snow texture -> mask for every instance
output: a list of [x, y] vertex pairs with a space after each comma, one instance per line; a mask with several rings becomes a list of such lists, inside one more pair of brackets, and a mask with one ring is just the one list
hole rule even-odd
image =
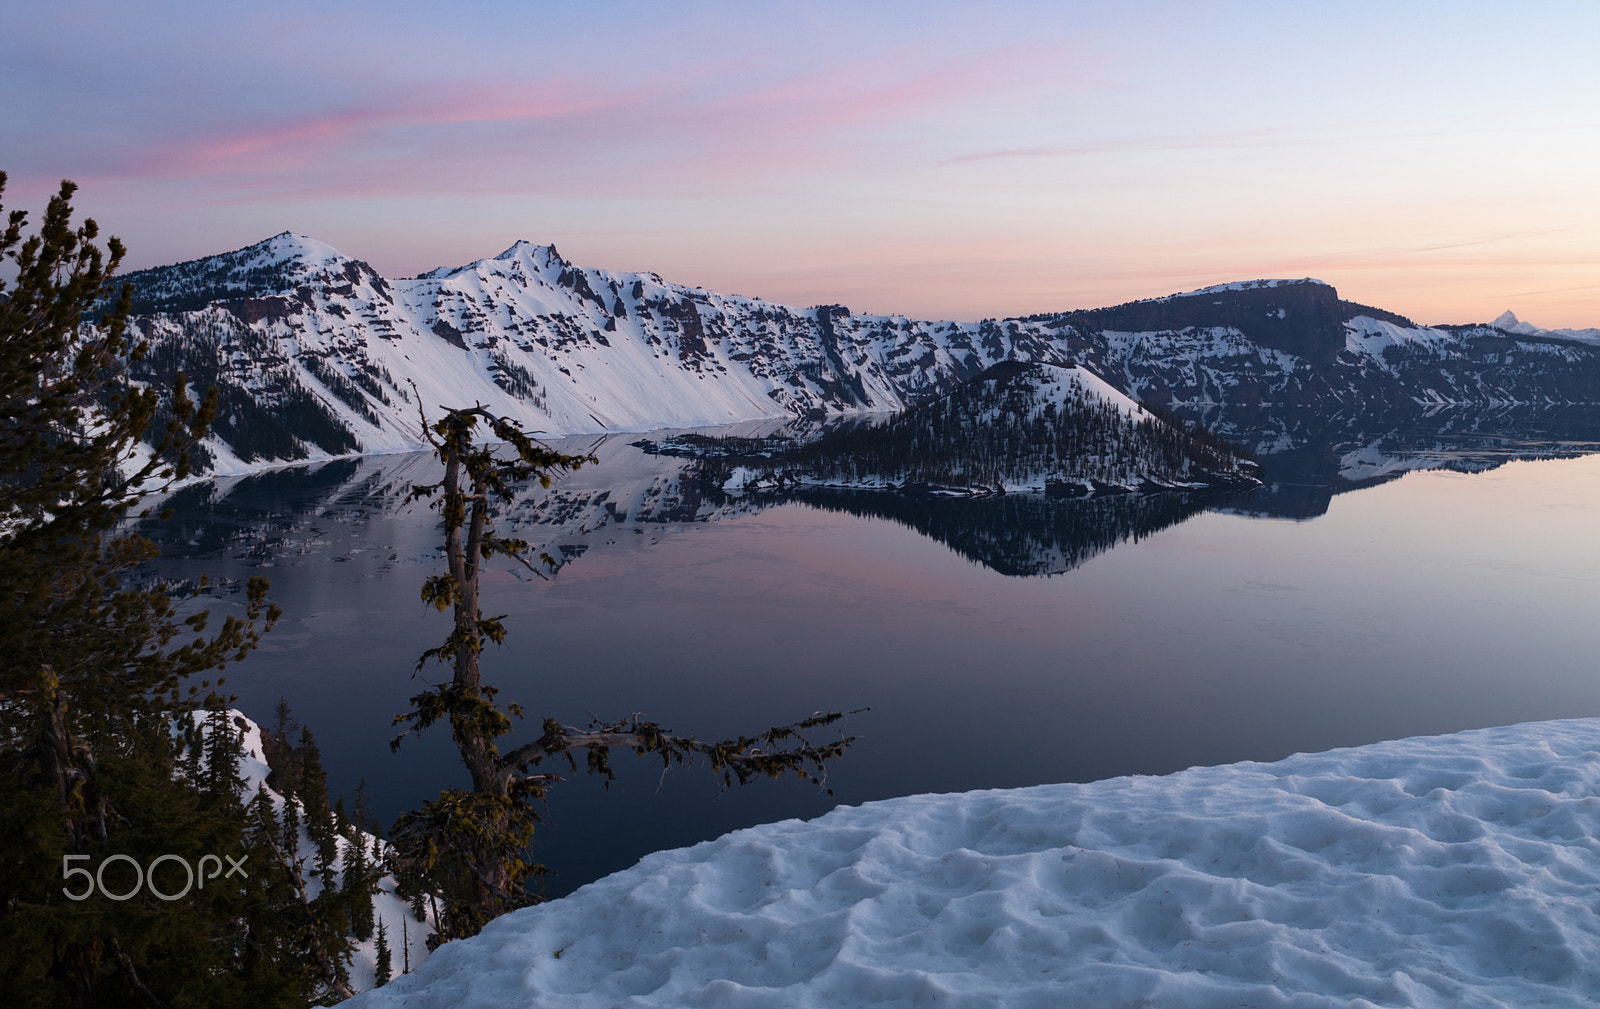
[[839, 1006], [1176, 1007], [1469, 1007], [1593, 1005], [1600, 979], [1600, 718], [1488, 729], [1148, 777], [897, 799], [838, 809], [810, 823], [791, 820], [744, 830], [687, 849], [661, 852], [563, 899], [505, 916], [472, 940], [445, 944], [421, 970], [345, 1004], [351, 1007], [835, 1007]]
[[1152, 415], [1136, 402], [1084, 367], [1041, 366], [1038, 371], [1042, 377], [1037, 385], [1037, 412], [1047, 403], [1059, 409], [1084, 397], [1090, 397], [1111, 406], [1119, 413], [1136, 421], [1152, 419]]

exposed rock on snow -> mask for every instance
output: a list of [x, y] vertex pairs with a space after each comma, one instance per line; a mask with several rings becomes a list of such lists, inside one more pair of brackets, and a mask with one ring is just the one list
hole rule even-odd
[[505, 916], [474, 939], [442, 946], [422, 970], [345, 1004], [355, 1007], [722, 1007], [953, 1006], [1394, 1007], [1589, 1006], [1600, 981], [1600, 718], [1473, 731], [1152, 777], [889, 800], [736, 832], [691, 848], [657, 853], [566, 898]]

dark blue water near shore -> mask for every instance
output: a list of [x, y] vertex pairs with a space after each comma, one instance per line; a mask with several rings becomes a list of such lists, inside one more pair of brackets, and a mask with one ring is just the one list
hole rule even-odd
[[[764, 782], [722, 794], [701, 768], [661, 772], [618, 755], [620, 780], [607, 792], [580, 776], [553, 791], [538, 853], [556, 872], [549, 889], [558, 894], [660, 847], [690, 844], [736, 827], [894, 795], [1146, 774], [1494, 724], [1600, 714], [1600, 537], [1594, 536], [1600, 458], [1512, 462], [1484, 473], [1420, 472], [1333, 497], [1324, 514], [1304, 521], [1254, 517], [1250, 499], [1180, 501], [1130, 516], [1049, 513], [1038, 525], [1019, 501], [989, 536], [978, 511], [945, 514], [835, 497], [777, 504], [718, 496], [685, 480], [682, 461], [650, 459], [618, 441], [602, 446], [602, 465], [527, 503], [506, 521], [568, 560], [549, 582], [489, 574], [487, 610], [507, 614], [508, 642], [486, 654], [486, 676], [528, 709], [530, 733], [546, 714], [572, 723], [642, 711], [674, 728], [708, 737], [745, 732], [821, 710], [869, 708], [845, 723], [861, 739], [831, 770], [832, 798], [809, 784]], [[443, 638], [449, 621], [420, 604], [419, 583], [435, 569], [433, 516], [396, 503], [405, 484], [428, 474], [427, 459], [390, 457], [283, 471], [186, 491], [174, 501], [180, 517], [160, 529], [162, 575], [224, 578], [214, 609], [237, 606], [225, 580], [265, 574], [287, 615], [259, 652], [229, 673], [241, 707], [265, 722], [280, 695], [317, 734], [335, 789], [350, 794], [363, 778], [382, 821], [463, 779], [441, 729], [390, 754], [391, 716], [407, 707], [417, 655]], [[1350, 487], [1385, 477], [1383, 458], [1345, 460]], [[1067, 529], [1088, 529], [1102, 541], [1074, 545]]]

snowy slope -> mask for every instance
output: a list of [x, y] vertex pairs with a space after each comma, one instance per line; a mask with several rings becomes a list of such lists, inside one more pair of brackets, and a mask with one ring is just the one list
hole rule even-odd
[[345, 1003], [353, 1009], [458, 1007], [810, 1007], [935, 1005], [961, 1007], [1425, 1007], [1590, 1006], [1600, 992], [1600, 718], [1473, 731], [1153, 777], [894, 799], [744, 830], [686, 849], [662, 852], [560, 900], [507, 915], [473, 939], [444, 945], [420, 971]]
[[1078, 366], [1065, 367], [1042, 365], [1030, 370], [1039, 377], [1033, 384], [1033, 413], [1043, 413], [1047, 408], [1058, 409], [1069, 404], [1088, 400], [1107, 405], [1120, 415], [1137, 421], [1152, 419], [1152, 415], [1132, 399], [1084, 367]]

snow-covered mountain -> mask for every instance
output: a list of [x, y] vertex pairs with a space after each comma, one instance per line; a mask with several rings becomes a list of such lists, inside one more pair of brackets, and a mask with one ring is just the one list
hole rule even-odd
[[421, 445], [419, 410], [480, 403], [547, 434], [627, 431], [894, 411], [941, 394], [1002, 360], [1082, 365], [1130, 397], [1154, 405], [1298, 406], [1326, 412], [1386, 404], [1600, 403], [1600, 348], [1553, 335], [1509, 333], [1493, 326], [1425, 328], [1391, 313], [1339, 300], [1333, 288], [1312, 279], [1239, 283], [1104, 309], [968, 323], [857, 315], [840, 306], [798, 308], [668, 283], [657, 275], [581, 269], [549, 247], [520, 242], [492, 259], [394, 281], [312, 239], [285, 233], [240, 251], [128, 275], [136, 291], [134, 325], [153, 345], [137, 374], [162, 380], [184, 370], [198, 387], [218, 386], [222, 406], [208, 447], [215, 472], [236, 472], [278, 461], [412, 449]]
[[536, 430], [556, 434], [700, 426], [751, 420], [894, 410], [923, 388], [940, 388], [1009, 355], [1047, 351], [996, 339], [982, 327], [949, 325], [910, 332], [907, 320], [859, 320], [840, 308], [799, 309], [667, 284], [654, 274], [617, 274], [574, 267], [550, 247], [519, 243], [493, 259], [393, 283], [320, 243], [286, 233], [238, 252], [131, 275], [136, 291], [136, 327], [154, 346], [143, 372], [163, 377], [184, 369], [199, 386], [218, 385], [223, 399], [213, 447], [218, 471], [235, 471], [252, 462], [420, 447], [418, 409], [481, 403]]

